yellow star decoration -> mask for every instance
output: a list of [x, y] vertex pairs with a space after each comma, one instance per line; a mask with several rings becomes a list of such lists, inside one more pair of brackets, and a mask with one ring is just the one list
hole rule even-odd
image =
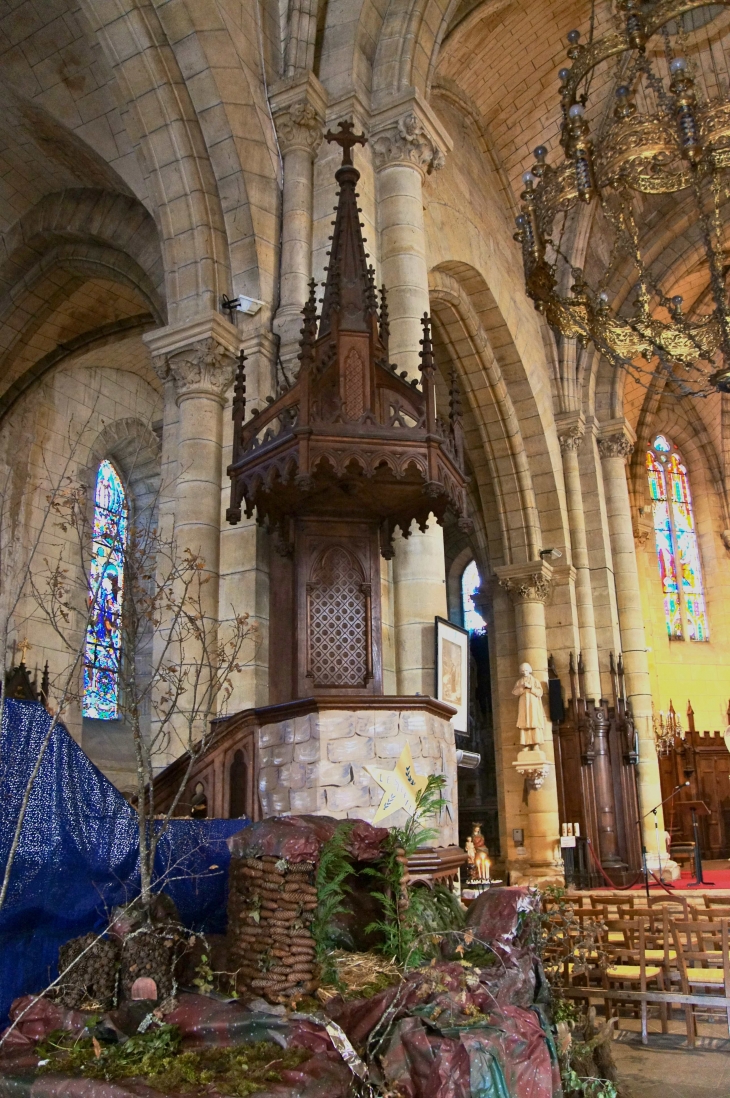
[[386, 770], [380, 767], [364, 765], [363, 769], [371, 776], [384, 791], [382, 800], [372, 821], [374, 825], [402, 808], [410, 815], [414, 815], [416, 810], [416, 800], [426, 787], [428, 781], [427, 777], [416, 774], [411, 752], [410, 745], [406, 744], [393, 770]]

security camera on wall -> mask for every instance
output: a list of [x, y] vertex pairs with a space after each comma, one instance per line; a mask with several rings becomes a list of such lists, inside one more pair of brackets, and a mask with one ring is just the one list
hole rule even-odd
[[233, 312], [239, 312], [248, 315], [255, 315], [261, 308], [264, 302], [242, 294], [230, 299], [225, 294], [222, 299], [222, 307], [232, 316]]

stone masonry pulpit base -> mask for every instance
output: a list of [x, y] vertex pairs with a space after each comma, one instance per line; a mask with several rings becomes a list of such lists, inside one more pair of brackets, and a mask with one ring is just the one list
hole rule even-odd
[[[457, 769], [451, 706], [425, 697], [400, 697], [383, 695], [372, 697], [333, 697], [296, 701], [257, 710], [259, 761], [259, 795], [264, 816], [284, 814], [321, 814], [341, 818], [360, 818], [372, 822], [383, 792], [362, 767], [368, 763], [393, 768], [406, 743], [410, 746], [416, 770], [420, 775], [443, 774], [447, 780], [444, 795], [448, 805], [435, 825], [440, 832], [435, 844], [445, 846], [458, 842]], [[402, 826], [408, 821], [405, 812], [399, 811], [382, 822], [387, 826]]]
[[[338, 695], [303, 699], [244, 711], [214, 720], [211, 745], [203, 757], [196, 761], [186, 779], [187, 760], [185, 755], [168, 766], [155, 779], [155, 811], [166, 812], [183, 780], [186, 785], [174, 814], [189, 815], [193, 797], [204, 798], [207, 817], [226, 818], [245, 815], [254, 820], [274, 815], [317, 814], [341, 818], [359, 818], [372, 822], [383, 792], [363, 768], [368, 763], [392, 769], [405, 745], [409, 743], [418, 775], [443, 774], [446, 778], [444, 796], [448, 805], [434, 825], [439, 833], [432, 845], [449, 846], [458, 842], [457, 765], [451, 706], [426, 696]], [[382, 822], [388, 826], [403, 826], [408, 820], [401, 810]]]

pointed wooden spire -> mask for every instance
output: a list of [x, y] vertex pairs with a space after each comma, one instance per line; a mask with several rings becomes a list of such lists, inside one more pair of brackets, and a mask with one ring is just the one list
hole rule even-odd
[[340, 187], [323, 301], [319, 337], [331, 331], [334, 313], [338, 314], [338, 329], [346, 331], [369, 331], [369, 317], [373, 311], [374, 285], [368, 269], [355, 187], [360, 175], [352, 164], [351, 151], [354, 144], [365, 144], [364, 135], [354, 135], [352, 122], [341, 122], [339, 135], [328, 130], [326, 139], [340, 144], [343, 149], [343, 163], [334, 176]]
[[43, 705], [47, 707], [50, 694], [49, 669], [49, 664], [46, 660], [43, 672], [41, 683], [40, 697], [39, 699]]
[[390, 330], [386, 288], [383, 283], [380, 290], [379, 336], [384, 349], [384, 357], [386, 365], [389, 363], [389, 338]]
[[309, 363], [317, 336], [317, 320], [316, 281], [312, 278], [309, 283], [309, 298], [302, 311], [303, 319], [300, 341], [301, 351], [298, 357], [303, 365]]

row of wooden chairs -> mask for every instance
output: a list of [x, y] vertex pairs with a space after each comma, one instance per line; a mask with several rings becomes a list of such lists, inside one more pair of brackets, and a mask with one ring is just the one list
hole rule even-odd
[[[545, 964], [561, 969], [564, 988], [602, 988], [609, 993], [605, 1000], [607, 1018], [614, 1014], [614, 1007], [623, 1001], [641, 1009], [642, 1040], [647, 1041], [647, 1015], [649, 998], [659, 1003], [662, 1032], [667, 1032], [668, 1015], [674, 1002], [683, 1007], [689, 1045], [695, 1045], [697, 1030], [697, 1012], [718, 1007], [718, 997], [728, 1001], [723, 1006], [730, 1035], [730, 953], [728, 939], [730, 908], [675, 902], [674, 897], [640, 907], [635, 901], [630, 905], [611, 897], [599, 902], [576, 906], [572, 910], [548, 909], [550, 925]], [[711, 1005], [702, 1001], [710, 997]]]

